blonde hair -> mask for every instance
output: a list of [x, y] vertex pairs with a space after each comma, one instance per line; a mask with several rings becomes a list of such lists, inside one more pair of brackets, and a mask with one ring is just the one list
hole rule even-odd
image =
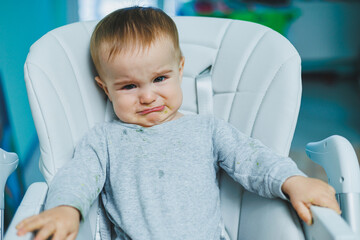
[[179, 44], [178, 32], [174, 21], [165, 13], [160, 9], [149, 7], [136, 7], [125, 8], [114, 11], [101, 20], [96, 26], [91, 38], [90, 45], [90, 50], [93, 61], [97, 71], [101, 70], [99, 58], [100, 54], [107, 54], [107, 60], [110, 61], [116, 54], [137, 48], [143, 49], [147, 48], [156, 40], [163, 37], [168, 37], [173, 43], [177, 57], [180, 59], [182, 55]]

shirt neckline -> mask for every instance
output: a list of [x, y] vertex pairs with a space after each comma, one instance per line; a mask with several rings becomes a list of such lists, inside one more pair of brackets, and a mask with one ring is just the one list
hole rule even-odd
[[159, 124], [155, 125], [151, 127], [145, 127], [135, 124], [128, 123], [124, 122], [119, 119], [114, 119], [113, 122], [114, 122], [128, 128], [137, 129], [137, 130], [140, 129], [146, 130], [147, 129], [153, 129], [166, 127], [166, 126], [180, 123], [185, 121], [190, 117], [196, 116], [197, 115], [187, 114], [189, 115], [184, 115], [179, 118]]

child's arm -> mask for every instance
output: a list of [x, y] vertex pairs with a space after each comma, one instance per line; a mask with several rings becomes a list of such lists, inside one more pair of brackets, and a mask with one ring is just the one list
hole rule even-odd
[[294, 176], [289, 178], [283, 183], [282, 188], [283, 193], [288, 195], [291, 203], [301, 219], [309, 225], [313, 224], [312, 223], [312, 218], [310, 210], [310, 205], [315, 205], [329, 208], [334, 210], [339, 214], [341, 214], [341, 211], [335, 197], [335, 191], [333, 187], [322, 181], [318, 179], [311, 178], [300, 176]]
[[35, 237], [35, 240], [45, 240], [52, 236], [54, 240], [59, 240], [64, 239], [71, 240], [75, 240], [79, 229], [80, 216], [80, 212], [75, 208], [70, 206], [60, 206], [47, 210], [39, 214], [25, 219], [20, 222], [16, 227], [18, 231], [16, 235], [21, 236], [28, 232], [32, 232], [38, 230]]

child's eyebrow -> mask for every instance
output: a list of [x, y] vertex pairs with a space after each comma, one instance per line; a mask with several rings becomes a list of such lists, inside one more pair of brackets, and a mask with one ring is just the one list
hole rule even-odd
[[113, 83], [113, 86], [124, 85], [125, 85], [135, 82], [133, 81], [129, 79], [130, 80], [119, 80]]
[[164, 69], [166, 70], [157, 71], [152, 74], [155, 76], [157, 76], [171, 73], [174, 71], [171, 69]]
[[[124, 85], [130, 84], [134, 83], [135, 80], [132, 79], [127, 76], [122, 76], [120, 79], [113, 83], [113, 86]], [[156, 71], [152, 74], [153, 78], [159, 76], [172, 73], [174, 71], [171, 69], [163, 69], [165, 70]]]

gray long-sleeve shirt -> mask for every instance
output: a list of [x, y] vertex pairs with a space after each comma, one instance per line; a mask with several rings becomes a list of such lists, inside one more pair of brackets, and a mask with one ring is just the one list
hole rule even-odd
[[195, 239], [199, 240], [220, 239], [220, 225], [221, 220], [219, 190], [216, 175], [220, 167], [248, 190], [266, 197], [279, 197], [286, 199], [281, 190], [282, 183], [290, 176], [303, 174], [292, 160], [278, 155], [255, 139], [249, 138], [224, 121], [215, 118], [189, 114], [178, 119], [148, 128], [122, 122], [117, 120], [97, 126], [88, 133], [76, 148], [73, 159], [58, 172], [51, 183], [46, 208], [62, 205], [70, 205], [80, 210], [82, 216], [86, 216], [92, 203], [99, 194], [107, 216], [113, 224], [117, 239], [149, 240], [176, 239]]

